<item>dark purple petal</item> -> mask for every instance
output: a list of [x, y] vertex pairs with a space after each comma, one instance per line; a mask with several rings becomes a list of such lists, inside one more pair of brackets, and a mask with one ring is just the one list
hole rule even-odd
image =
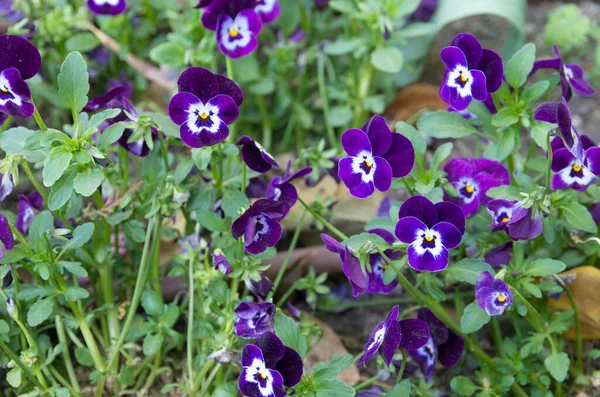
[[344, 254], [345, 250], [344, 246], [336, 240], [330, 236], [326, 234], [322, 233], [320, 236], [322, 240], [325, 244], [325, 247], [331, 252], [340, 254]]
[[258, 41], [257, 37], [261, 30], [262, 24], [259, 17], [254, 10], [243, 10], [233, 18], [226, 14], [220, 14], [217, 25], [217, 41], [221, 52], [230, 58], [234, 59], [246, 56], [255, 51], [258, 46]]
[[272, 321], [276, 312], [276, 308], [274, 304], [266, 302], [265, 303], [241, 302], [235, 310], [236, 316], [234, 324], [234, 330], [237, 336], [248, 339], [254, 339], [259, 337], [266, 332], [272, 332], [273, 328]]
[[448, 222], [440, 222], [432, 228], [439, 233], [441, 237], [441, 242], [446, 248], [451, 249], [456, 248], [460, 243], [462, 239], [462, 233], [452, 224]]
[[0, 72], [13, 67], [19, 70], [21, 77], [26, 80], [36, 75], [41, 70], [41, 57], [39, 52], [36, 47], [27, 40], [21, 37], [12, 35], [0, 35]]
[[[503, 185], [507, 185], [504, 179], [493, 175], [482, 173], [476, 176], [474, 180], [478, 187], [478, 197], [479, 201], [485, 205], [492, 199], [487, 196], [487, 191], [491, 188], [497, 187]], [[507, 176], [509, 171], [506, 171]]]
[[477, 70], [471, 70], [472, 79], [471, 92], [474, 99], [481, 101], [485, 101], [487, 98], [487, 88], [486, 90], [487, 83], [485, 74], [481, 71]]
[[449, 182], [455, 182], [460, 180], [464, 178], [472, 178], [475, 172], [474, 168], [471, 162], [467, 159], [458, 158], [454, 158], [446, 164], [443, 170], [447, 173], [447, 178]]
[[438, 221], [438, 217], [436, 208], [434, 204], [424, 196], [413, 196], [405, 201], [400, 208], [399, 213], [399, 219], [409, 216], [415, 217], [419, 219], [429, 228], [433, 227]]
[[423, 22], [428, 22], [432, 19], [433, 15], [436, 10], [438, 6], [438, 0], [421, 0], [419, 5], [417, 9], [413, 12], [412, 16], [411, 16], [413, 20], [417, 20]]
[[380, 191], [384, 192], [388, 191], [391, 186], [392, 180], [392, 169], [388, 163], [384, 158], [380, 157], [374, 157], [375, 170], [373, 175], [374, 183], [375, 187]]
[[438, 358], [440, 363], [446, 368], [451, 367], [457, 364], [460, 360], [462, 356], [464, 349], [464, 339], [459, 335], [451, 331], [449, 333], [448, 341], [443, 344], [438, 346]]
[[392, 321], [387, 327], [383, 341], [379, 350], [381, 357], [388, 367], [392, 361], [394, 355], [398, 349], [400, 345], [402, 337], [402, 332], [400, 324], [396, 321]]
[[600, 203], [595, 203], [588, 208], [588, 210], [592, 216], [593, 219], [596, 224], [600, 224]]
[[415, 350], [409, 350], [408, 352], [416, 363], [418, 364], [424, 377], [427, 382], [430, 382], [434, 371], [438, 355], [438, 349], [431, 338], [427, 341], [426, 345], [419, 349]]
[[530, 75], [534, 74], [537, 70], [542, 69], [551, 69], [560, 70], [561, 60], [557, 58], [553, 59], [541, 60], [535, 62], [534, 65], [533, 69]]
[[[372, 195], [375, 190], [375, 186], [372, 181], [366, 182], [363, 180], [362, 173], [355, 173], [352, 166], [353, 160], [351, 157], [341, 158], [338, 164], [338, 176], [348, 188], [352, 195], [358, 198], [366, 198]], [[367, 135], [363, 133], [363, 135]]]
[[466, 221], [463, 212], [460, 207], [453, 203], [444, 201], [435, 204], [436, 209], [438, 217], [438, 222], [448, 222], [452, 224], [459, 230], [462, 235], [465, 231]]
[[422, 271], [437, 272], [445, 269], [449, 263], [449, 251], [443, 246], [439, 255], [435, 256], [428, 250], [421, 255], [417, 253], [413, 244], [407, 250], [409, 266], [418, 271]]
[[467, 60], [468, 65], [469, 69], [475, 69], [480, 62], [482, 55], [483, 50], [481, 45], [477, 39], [473, 35], [466, 33], [460, 33], [453, 39], [451, 45], [459, 48], [464, 54]]
[[[221, 93], [228, 95], [229, 93], [220, 91], [219, 76], [206, 69], [199, 67], [190, 67], [182, 73], [177, 82], [179, 92], [187, 92], [193, 94], [204, 103], [208, 102], [212, 98]], [[235, 91], [235, 90], [227, 84], [228, 90]], [[229, 81], [239, 89], [230, 79]]]
[[8, 220], [4, 215], [0, 213], [0, 240], [4, 245], [4, 249], [0, 249], [0, 260], [2, 259], [6, 250], [12, 250], [14, 247], [14, 240], [12, 232]]
[[292, 348], [284, 346], [285, 352], [284, 356], [278, 361], [275, 369], [280, 373], [283, 379], [283, 384], [287, 387], [292, 387], [299, 383], [302, 377], [303, 371], [303, 361], [299, 354]]
[[392, 176], [395, 178], [400, 178], [409, 174], [413, 167], [415, 158], [414, 147], [408, 138], [399, 133], [392, 133], [391, 135], [392, 139], [390, 148], [382, 157], [390, 164], [392, 171]]
[[200, 99], [196, 96], [190, 93], [186, 92], [181, 92], [172, 97], [169, 103], [168, 108], [168, 112], [171, 119], [176, 125], [180, 126], [187, 122], [189, 118], [189, 112], [190, 106], [195, 105], [201, 104]]
[[395, 230], [395, 234], [398, 239], [402, 242], [406, 244], [412, 244], [418, 237], [418, 233], [428, 229], [426, 225], [419, 219], [415, 217], [411, 216], [407, 216], [400, 219], [396, 225]]
[[402, 338], [401, 340], [400, 347], [407, 350], [417, 350], [425, 345], [430, 337], [429, 327], [426, 322], [418, 319], [404, 319], [399, 322], [401, 329]]
[[427, 308], [421, 308], [418, 312], [418, 318], [423, 321], [427, 323], [431, 337], [436, 345], [440, 345], [446, 343], [449, 337], [449, 330], [447, 326], [440, 320]]
[[211, 255], [213, 259], [213, 266], [215, 270], [219, 270], [223, 275], [227, 275], [232, 272], [231, 271], [231, 267], [227, 259], [223, 254], [222, 251], [218, 252], [215, 250]]
[[362, 129], [367, 135], [371, 143], [373, 156], [382, 156], [389, 150], [392, 142], [392, 134], [383, 117], [375, 115], [364, 125]]
[[363, 131], [354, 127], [353, 129], [347, 130], [342, 136], [341, 140], [342, 146], [346, 153], [352, 157], [356, 157], [363, 152], [372, 153], [373, 151], [371, 143], [367, 134]]
[[449, 46], [442, 49], [440, 53], [440, 57], [448, 70], [452, 70], [459, 66], [468, 67], [467, 59], [463, 51], [459, 48], [455, 46]]
[[268, 172], [270, 170], [274, 167], [278, 167], [272, 156], [265, 151], [259, 144], [247, 136], [242, 136], [235, 144], [239, 146], [242, 146], [241, 153], [243, 160], [250, 169], [257, 172], [262, 173]]
[[490, 93], [496, 92], [501, 86], [503, 81], [504, 73], [502, 58], [494, 51], [487, 49], [483, 49], [482, 56], [480, 61], [476, 68], [484, 73], [486, 77], [486, 84], [487, 92]]
[[585, 155], [587, 160], [587, 164], [590, 171], [596, 176], [600, 176], [600, 147], [594, 147], [586, 150]]
[[344, 273], [349, 280], [352, 286], [353, 292], [353, 296], [357, 296], [365, 292], [368, 288], [368, 280], [366, 276], [363, 272], [361, 267], [360, 262], [352, 253], [346, 245], [344, 253], [344, 256], [342, 260], [342, 268]]
[[185, 123], [180, 126], [180, 138], [185, 144], [193, 148], [199, 148], [208, 146], [212, 146], [225, 140], [229, 135], [229, 127], [224, 122], [216, 118], [215, 122], [217, 125], [215, 132], [211, 132], [206, 128], [202, 127], [199, 131], [192, 131], [190, 128], [189, 123]]
[[244, 95], [242, 91], [236, 83], [230, 79], [226, 77], [221, 75], [215, 74], [219, 86], [218, 93], [221, 94], [230, 96], [235, 102], [239, 107], [243, 103], [244, 99]]
[[486, 288], [492, 288], [494, 283], [494, 277], [491, 273], [486, 271], [487, 272], [482, 272], [478, 277], [476, 283], [475, 289], [476, 293], [479, 289]]
[[370, 336], [368, 341], [365, 345], [363, 354], [359, 360], [358, 359], [357, 365], [361, 365], [367, 361], [375, 355], [383, 342], [383, 339], [387, 330], [384, 322], [381, 322], [374, 328]]
[[87, 112], [94, 112], [106, 108], [111, 101], [122, 99], [128, 99], [131, 95], [131, 87], [123, 85], [118, 85], [110, 89], [103, 95], [95, 97], [87, 103], [83, 110]]
[[239, 116], [239, 108], [231, 96], [220, 94], [213, 98], [208, 101], [207, 105], [212, 106], [218, 108], [218, 117], [224, 122], [229, 125], [236, 121]]
[[263, 23], [267, 24], [272, 22], [278, 18], [281, 12], [281, 8], [277, 0], [257, 0], [258, 5], [255, 8], [256, 13], [258, 14], [261, 19]]
[[5, 79], [9, 86], [10, 87], [0, 87], [7, 89], [11, 93], [18, 96], [24, 100], [28, 101], [31, 100], [31, 94], [28, 86], [21, 76], [20, 71], [16, 68], [12, 67], [5, 70], [1, 72], [2, 79]]
[[553, 153], [551, 168], [553, 172], [558, 172], [570, 166], [572, 162], [576, 160], [575, 156], [566, 148], [562, 148]]
[[285, 348], [281, 340], [272, 332], [266, 332], [254, 343], [262, 352], [266, 366], [271, 369], [275, 369], [278, 361], [285, 356]]
[[263, 274], [260, 275], [260, 280], [257, 281], [252, 278], [247, 279], [245, 282], [246, 287], [261, 301], [263, 301], [273, 288], [273, 283], [268, 277]]
[[532, 209], [518, 208], [513, 215], [512, 219], [506, 225], [507, 234], [515, 240], [526, 239], [534, 239], [542, 233], [543, 227], [542, 221], [539, 213], [533, 214]]
[[392, 200], [391, 197], [385, 197], [380, 204], [378, 211], [378, 217], [390, 217], [391, 204]]
[[492, 249], [485, 254], [484, 261], [494, 268], [498, 268], [504, 265], [508, 265], [510, 262], [511, 251], [514, 243], [510, 241]]
[[29, 196], [19, 195], [18, 211], [16, 219], [15, 226], [20, 233], [27, 234], [30, 224], [37, 213], [43, 209], [43, 199], [38, 191], [34, 191]]
[[259, 360], [263, 363], [265, 361], [262, 352], [260, 348], [254, 345], [249, 344], [244, 347], [242, 353], [241, 364], [246, 367], [251, 365], [255, 360]]
[[558, 102], [544, 102], [537, 106], [534, 111], [534, 119], [537, 120], [544, 121], [550, 123], [557, 124], [557, 110]]
[[88, 6], [91, 11], [95, 14], [100, 15], [108, 15], [115, 16], [120, 14], [124, 12], [126, 8], [126, 4], [125, 0], [118, 0], [116, 4], [110, 4], [112, 3], [105, 0], [88, 0]]

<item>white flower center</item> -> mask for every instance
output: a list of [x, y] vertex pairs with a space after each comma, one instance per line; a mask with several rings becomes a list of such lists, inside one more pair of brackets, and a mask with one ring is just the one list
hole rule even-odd
[[221, 121], [219, 117], [219, 109], [217, 106], [206, 104], [200, 102], [195, 104], [191, 104], [187, 110], [188, 116], [187, 125], [192, 132], [197, 134], [207, 129], [210, 133], [214, 133], [218, 132]]
[[460, 196], [463, 200], [465, 204], [469, 204], [477, 197], [478, 193], [478, 186], [473, 180], [469, 179], [463, 179], [456, 183], [455, 187]]
[[569, 166], [559, 171], [558, 174], [563, 181], [568, 185], [572, 185], [576, 184], [586, 186], [593, 182], [596, 177], [589, 168], [585, 166], [581, 160], [577, 159], [572, 161]]
[[427, 229], [417, 231], [415, 238], [415, 241], [411, 244], [418, 255], [422, 255], [426, 253], [426, 252], [430, 252], [434, 257], [438, 257], [441, 253], [443, 248], [442, 239], [440, 233], [432, 229], [425, 228]]
[[227, 50], [232, 51], [240, 47], [244, 48], [248, 45], [251, 39], [252, 33], [249, 28], [249, 22], [247, 18], [238, 14], [234, 19], [227, 17], [223, 22], [221, 26], [221, 43]]
[[4, 75], [5, 74], [0, 74], [0, 105], [4, 105], [9, 101], [14, 103], [15, 105], [20, 106], [23, 102], [22, 98], [18, 95], [13, 92], [10, 84], [8, 80]]
[[116, 6], [118, 5], [120, 0], [94, 0], [94, 3], [100, 6], [107, 4], [111, 6]]
[[361, 174], [362, 180], [365, 183], [369, 183], [373, 181], [376, 169], [376, 165], [373, 157], [371, 152], [365, 151], [361, 151], [356, 157], [352, 157], [352, 172], [355, 173]]
[[457, 65], [454, 70], [448, 73], [448, 76], [446, 84], [450, 87], [457, 89], [461, 97], [468, 97], [472, 96], [471, 89], [473, 81], [472, 75], [468, 68], [462, 65]]
[[257, 0], [257, 4], [255, 8], [255, 11], [259, 13], [267, 13], [272, 11], [273, 10], [276, 3], [276, 0]]
[[271, 375], [264, 362], [257, 358], [255, 358], [252, 362], [251, 366], [247, 368], [246, 373], [245, 380], [252, 383], [257, 384], [261, 396], [270, 396], [274, 395], [273, 382]]

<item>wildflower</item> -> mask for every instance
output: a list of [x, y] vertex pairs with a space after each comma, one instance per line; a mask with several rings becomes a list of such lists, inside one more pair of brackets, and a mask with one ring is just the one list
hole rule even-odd
[[120, 14], [124, 12], [126, 8], [126, 4], [125, 0], [88, 0], [88, 6], [91, 11], [95, 14], [100, 15], [110, 15], [115, 16]]
[[18, 211], [15, 224], [16, 229], [23, 234], [27, 234], [30, 224], [37, 213], [43, 209], [43, 199], [39, 192], [34, 191], [27, 196], [22, 194], [18, 196], [19, 201], [18, 206]]
[[213, 259], [213, 265], [215, 270], [219, 270], [223, 275], [228, 275], [231, 271], [231, 267], [229, 263], [222, 250], [217, 248], [213, 252], [211, 255]]
[[411, 19], [422, 22], [429, 22], [432, 18], [438, 6], [438, 0], [421, 0], [416, 10], [412, 13]]
[[465, 218], [459, 207], [449, 202], [445, 202], [434, 204], [423, 196], [413, 196], [403, 203], [399, 212], [399, 219], [395, 229], [396, 238], [409, 245], [407, 252], [409, 265], [415, 270], [435, 272], [443, 270], [449, 265], [449, 249], [455, 248], [460, 244], [465, 228]]
[[236, 143], [236, 145], [241, 146], [241, 155], [244, 162], [251, 170], [262, 173], [268, 172], [270, 170], [274, 167], [279, 168], [273, 156], [266, 151], [260, 144], [249, 137], [244, 135]]
[[283, 220], [285, 209], [284, 204], [276, 201], [265, 199], [261, 199], [252, 204], [250, 208], [243, 213], [243, 215], [233, 222], [231, 229], [233, 237], [237, 240], [244, 235], [244, 244], [246, 251], [252, 254], [259, 254], [265, 251], [269, 247], [275, 246], [282, 236], [282, 228], [278, 221]]
[[600, 203], [596, 203], [587, 208], [589, 209], [588, 210], [592, 216], [592, 219], [593, 217], [595, 223], [600, 225]]
[[540, 69], [554, 69], [559, 71], [562, 91], [562, 96], [567, 102], [572, 98], [573, 90], [578, 94], [584, 96], [592, 96], [596, 93], [594, 89], [584, 77], [584, 73], [582, 67], [577, 64], [565, 64], [559, 52], [558, 48], [555, 44], [552, 48], [557, 58], [535, 61], [531, 75]]
[[[384, 279], [384, 273], [389, 265], [383, 256], [378, 253], [369, 254], [370, 272], [367, 268], [368, 286], [367, 293], [373, 293], [388, 294], [394, 290], [395, 290], [398, 284], [398, 280], [395, 277], [389, 284], [385, 284]], [[393, 234], [383, 229], [374, 229], [367, 231], [381, 237], [391, 245], [394, 243], [395, 238]], [[387, 250], [383, 253], [392, 261], [400, 258], [403, 255], [399, 252], [391, 250]]]
[[4, 257], [4, 253], [8, 250], [12, 250], [14, 247], [14, 240], [12, 232], [8, 220], [4, 215], [0, 213], [0, 240], [3, 244], [0, 247], [0, 261]]
[[174, 123], [180, 126], [180, 136], [183, 142], [189, 146], [195, 148], [214, 145], [226, 139], [229, 135], [228, 125], [234, 122], [239, 117], [239, 107], [244, 99], [242, 91], [232, 80], [199, 67], [191, 67], [182, 73], [178, 81], [179, 93], [172, 98], [169, 104], [169, 114]]
[[485, 262], [489, 264], [494, 268], [498, 268], [504, 265], [508, 265], [510, 262], [510, 256], [513, 245], [513, 241], [509, 241], [490, 250], [485, 254], [484, 258]]
[[417, 319], [407, 319], [398, 321], [399, 310], [399, 306], [395, 306], [388, 315], [385, 322], [379, 323], [373, 330], [367, 343], [364, 348], [364, 353], [357, 363], [359, 365], [372, 358], [378, 351], [387, 366], [389, 366], [396, 351], [400, 348], [408, 350], [415, 350], [421, 348], [427, 341], [430, 336], [428, 326], [424, 321]]
[[369, 282], [361, 267], [359, 260], [352, 253], [348, 247], [341, 244], [338, 241], [326, 234], [321, 234], [321, 238], [325, 244], [326, 248], [331, 252], [338, 253], [341, 259], [343, 272], [351, 283], [353, 296], [355, 297], [366, 292], [369, 286]]
[[284, 345], [274, 333], [266, 332], [257, 341], [255, 345], [249, 344], [244, 347], [242, 354], [242, 370], [238, 379], [238, 387], [243, 396], [254, 397], [282, 397], [287, 394], [284, 387], [293, 387], [302, 379], [303, 367], [301, 356], [293, 349]]
[[391, 187], [392, 177], [403, 177], [409, 173], [414, 163], [414, 149], [410, 140], [398, 133], [391, 133], [383, 118], [376, 115], [361, 129], [354, 128], [347, 131], [343, 134], [341, 140], [343, 148], [349, 156], [339, 160], [338, 169], [338, 175], [349, 189], [351, 194], [358, 198], [366, 198], [372, 195], [375, 189], [385, 192]]
[[513, 212], [517, 203], [516, 201], [511, 201], [504, 199], [495, 199], [488, 202], [487, 209], [492, 218], [491, 228], [495, 231], [505, 229], [506, 225], [510, 222], [513, 216]]
[[543, 223], [540, 214], [532, 208], [527, 209], [520, 206], [516, 206], [511, 219], [505, 226], [507, 234], [514, 240], [527, 240], [534, 239], [542, 233], [543, 229]]
[[7, 311], [9, 315], [13, 320], [18, 321], [19, 319], [19, 312], [18, 308], [13, 299], [9, 297], [8, 299], [7, 297], [6, 303]]
[[455, 158], [446, 164], [444, 170], [447, 174], [447, 178], [459, 195], [458, 203], [462, 208], [464, 214], [467, 218], [473, 216], [478, 210], [480, 203], [487, 204], [490, 200], [485, 194], [490, 188], [511, 183], [509, 173], [502, 163], [492, 160], [482, 158], [478, 159], [465, 159]]
[[260, 300], [258, 301], [263, 301], [272, 289], [274, 285], [272, 281], [265, 275], [261, 274], [260, 276], [260, 280], [257, 281], [251, 278], [247, 279], [245, 282], [246, 287]]
[[31, 101], [31, 94], [28, 86], [25, 80], [29, 79], [37, 74], [41, 68], [41, 57], [37, 48], [24, 38], [18, 36], [8, 35], [0, 35], [0, 112], [13, 116], [25, 119], [29, 119], [33, 116], [35, 108]]
[[296, 188], [291, 182], [295, 179], [302, 177], [312, 172], [312, 168], [303, 168], [291, 174], [291, 161], [290, 161], [283, 176], [281, 177], [276, 177], [271, 180], [267, 188], [266, 194], [266, 198], [269, 199], [281, 202], [285, 205], [285, 214], [287, 214], [292, 207], [297, 203], [298, 195]]
[[257, 0], [254, 10], [259, 16], [263, 23], [267, 24], [272, 22], [278, 18], [281, 12], [281, 8], [277, 0]]
[[424, 376], [426, 381], [431, 381], [437, 360], [446, 368], [456, 365], [461, 358], [464, 350], [464, 339], [452, 331], [428, 309], [423, 308], [418, 310], [418, 318], [427, 323], [430, 333], [430, 337], [424, 346], [416, 350], [407, 351], [419, 366]]
[[440, 88], [440, 97], [452, 107], [458, 111], [466, 110], [473, 98], [480, 101], [485, 101], [490, 93], [497, 91], [501, 86], [504, 74], [502, 60], [500, 56], [492, 50], [484, 49], [475, 37], [466, 33], [460, 33], [453, 40], [450, 46], [443, 48], [440, 55], [446, 67], [442, 84]]
[[273, 332], [273, 327], [272, 323], [276, 310], [276, 306], [272, 303], [266, 302], [262, 303], [246, 302], [241, 302], [235, 310], [236, 316], [234, 324], [234, 329], [237, 336], [248, 339], [254, 339], [260, 337], [264, 332]]
[[506, 308], [507, 308], [513, 303], [513, 297], [509, 287], [503, 280], [495, 279], [491, 273], [486, 271], [481, 273], [477, 280], [475, 290], [477, 304], [481, 309], [486, 311], [489, 316], [497, 316], [503, 314]]

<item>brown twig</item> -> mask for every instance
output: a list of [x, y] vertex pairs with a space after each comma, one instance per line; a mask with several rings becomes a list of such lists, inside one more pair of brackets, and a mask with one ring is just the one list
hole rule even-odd
[[120, 189], [116, 191], [114, 195], [106, 200], [105, 205], [101, 208], [92, 211], [93, 204], [90, 202], [84, 210], [82, 215], [84, 218], [107, 217], [114, 212], [114, 209], [119, 206], [124, 199], [126, 197], [131, 193], [138, 191], [142, 185], [144, 181], [139, 181], [126, 189], [125, 193], [121, 195]]

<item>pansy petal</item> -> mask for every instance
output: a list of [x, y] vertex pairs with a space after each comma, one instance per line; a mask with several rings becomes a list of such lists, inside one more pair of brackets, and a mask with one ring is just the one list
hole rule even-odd
[[442, 49], [440, 53], [440, 56], [447, 69], [452, 70], [459, 66], [468, 67], [467, 59], [463, 51], [459, 48], [455, 46], [449, 46]]
[[466, 222], [465, 217], [460, 207], [453, 203], [445, 201], [434, 204], [438, 215], [438, 222], [448, 222], [452, 224], [459, 230], [462, 235], [465, 231]]
[[380, 157], [374, 157], [374, 162], [376, 166], [373, 177], [375, 186], [379, 191], [384, 192], [388, 191], [391, 186], [392, 180], [392, 169], [389, 164], [384, 158]]
[[472, 80], [471, 92], [473, 97], [477, 100], [481, 101], [485, 101], [487, 97], [487, 82], [485, 74], [479, 70], [471, 70]]
[[400, 325], [397, 321], [393, 321], [388, 327], [385, 333], [384, 339], [379, 350], [381, 357], [388, 367], [390, 365], [394, 355], [399, 348], [402, 337], [402, 331]]
[[426, 322], [429, 328], [429, 332], [432, 338], [436, 345], [440, 345], [446, 343], [449, 337], [449, 330], [447, 326], [433, 314], [430, 309], [426, 308], [421, 308], [418, 312], [418, 318]]
[[475, 36], [467, 33], [460, 33], [456, 35], [452, 41], [451, 45], [459, 48], [464, 54], [467, 60], [468, 65], [470, 69], [475, 69], [480, 62], [482, 56], [483, 50], [481, 45]]
[[278, 361], [275, 368], [281, 375], [283, 379], [283, 384], [287, 387], [292, 387], [299, 383], [302, 377], [303, 371], [303, 361], [299, 354], [292, 348], [284, 346], [285, 352], [284, 356]]
[[218, 107], [218, 117], [224, 122], [229, 125], [233, 123], [239, 116], [239, 108], [235, 102], [230, 96], [220, 94], [209, 100], [208, 105]]
[[[216, 75], [204, 68], [198, 67], [190, 67], [182, 73], [177, 82], [179, 92], [187, 92], [193, 94], [204, 103], [208, 102], [212, 98], [218, 95], [220, 86]], [[226, 94], [228, 92], [222, 92]]]
[[262, 352], [260, 348], [252, 344], [248, 344], [243, 348], [241, 362], [243, 366], [249, 366], [256, 360], [263, 362], [265, 361]]
[[569, 82], [573, 88], [577, 93], [578, 94], [582, 96], [592, 96], [595, 94], [595, 90], [589, 82], [583, 79], [577, 78], [572, 78]]
[[283, 344], [281, 340], [274, 333], [270, 332], [265, 332], [255, 343], [256, 347], [261, 351], [264, 358], [264, 361], [267, 367], [273, 369], [276, 367], [278, 361], [284, 357], [285, 353], [285, 349]]
[[424, 230], [427, 230], [428, 228], [421, 220], [415, 217], [411, 216], [407, 216], [400, 219], [396, 225], [395, 230], [395, 234], [398, 239], [402, 242], [406, 244], [412, 244], [418, 237], [418, 233]]
[[361, 365], [373, 357], [377, 352], [383, 342], [383, 337], [386, 331], [385, 324], [383, 321], [374, 328], [370, 336], [368, 341], [365, 345], [363, 354], [359, 360], [358, 359], [357, 365]]
[[453, 158], [445, 165], [443, 170], [447, 173], [447, 178], [449, 182], [455, 182], [460, 180], [464, 178], [472, 178], [475, 172], [474, 168], [471, 162], [466, 159], [458, 158]]
[[562, 148], [553, 153], [551, 167], [553, 172], [558, 172], [570, 166], [572, 162], [576, 160], [575, 156], [571, 152], [571, 151], [566, 148]]
[[414, 269], [418, 271], [422, 271], [437, 272], [445, 269], [449, 263], [449, 252], [445, 247], [441, 247], [440, 254], [435, 257], [429, 250], [420, 255], [415, 250], [414, 245], [410, 245], [407, 251], [409, 265]]
[[399, 307], [400, 306], [396, 305], [391, 310], [388, 314], [388, 315], [385, 322], [386, 326], [387, 327], [388, 327], [393, 323], [398, 321], [399, 313]]
[[343, 148], [347, 154], [353, 157], [358, 156], [362, 152], [372, 153], [372, 148], [371, 143], [367, 134], [361, 130], [356, 128], [348, 130], [342, 135], [341, 142]]
[[1, 73], [2, 77], [8, 82], [11, 91], [23, 99], [27, 101], [31, 100], [31, 95], [30, 90], [27, 84], [23, 79], [18, 69], [12, 67], [5, 70]]
[[7, 101], [4, 105], [0, 105], [0, 111], [3, 111], [12, 116], [24, 119], [28, 119], [32, 117], [35, 111], [35, 107], [32, 103], [23, 101], [20, 105], [18, 105], [11, 101]]
[[477, 292], [479, 290], [483, 288], [492, 288], [494, 283], [494, 277], [490, 272], [486, 271], [481, 273], [478, 277], [476, 281], [475, 291]]
[[544, 121], [550, 123], [557, 124], [557, 110], [558, 102], [549, 101], [542, 103], [535, 108], [534, 113], [534, 119], [537, 120]]
[[375, 115], [364, 125], [362, 129], [367, 135], [371, 143], [373, 156], [382, 156], [389, 150], [392, 142], [392, 134], [383, 117]]
[[442, 345], [438, 346], [438, 357], [439, 361], [444, 367], [448, 368], [453, 366], [457, 364], [460, 360], [462, 356], [464, 349], [464, 339], [459, 335], [451, 331], [450, 330], [448, 341]]
[[407, 350], [415, 350], [424, 346], [427, 342], [430, 336], [429, 328], [426, 322], [419, 319], [404, 319], [399, 322], [401, 329], [402, 338], [401, 339], [400, 347]]
[[492, 199], [487, 196], [487, 191], [492, 188], [497, 187], [502, 185], [506, 185], [509, 183], [503, 183], [505, 180], [496, 176], [485, 173], [482, 173], [477, 175], [474, 179], [479, 189], [478, 194], [479, 201], [485, 205]]
[[345, 251], [344, 246], [332, 237], [324, 233], [323, 232], [320, 236], [322, 240], [325, 244], [326, 249], [330, 251], [330, 252], [337, 253], [339, 254], [344, 252]]
[[532, 71], [530, 75], [534, 74], [537, 70], [542, 69], [552, 69], [559, 70], [560, 68], [561, 60], [557, 58], [553, 58], [555, 59], [540, 60], [535, 62]]
[[243, 103], [244, 99], [244, 95], [242, 91], [238, 85], [232, 80], [224, 76], [216, 74], [216, 78], [219, 86], [218, 93], [230, 96], [235, 102], [239, 107]]
[[446, 248], [451, 249], [456, 248], [460, 243], [462, 239], [462, 233], [452, 224], [448, 222], [440, 222], [432, 228], [440, 234], [442, 243]]
[[0, 35], [0, 70], [4, 70], [13, 67], [19, 70], [21, 77], [25, 80], [29, 79], [34, 76], [40, 71], [42, 62], [40, 54], [37, 48], [27, 40], [19, 36], [11, 35]]
[[482, 71], [486, 77], [486, 84], [487, 92], [490, 93], [496, 92], [501, 86], [503, 81], [504, 75], [503, 61], [499, 54], [489, 49], [483, 49], [481, 59], [477, 67], [477, 69]]
[[229, 135], [229, 129], [227, 125], [219, 119], [218, 121], [218, 126], [216, 132], [210, 132], [204, 128], [199, 132], [191, 131], [187, 123], [182, 124], [180, 128], [180, 137], [185, 144], [193, 148], [199, 148], [214, 145], [225, 140]]
[[567, 103], [565, 98], [563, 98], [563, 102], [558, 103], [556, 112], [557, 116], [557, 123], [567, 146], [573, 146], [574, 142], [572, 132], [572, 125], [571, 114]]
[[357, 296], [365, 292], [368, 288], [368, 280], [361, 267], [360, 262], [352, 253], [346, 245], [345, 250], [344, 259], [342, 263], [342, 268], [344, 273], [351, 283], [353, 290], [353, 296]]
[[399, 212], [399, 219], [409, 216], [413, 216], [421, 220], [426, 226], [430, 228], [438, 222], [437, 210], [433, 203], [430, 200], [423, 196], [413, 196], [406, 200], [401, 206]]
[[469, 218], [473, 216], [477, 213], [479, 209], [480, 203], [479, 197], [475, 197], [473, 200], [468, 203], [463, 203], [462, 208], [463, 213], [465, 217], [465, 218]]
[[367, 182], [363, 181], [362, 174], [354, 172], [352, 166], [352, 158], [347, 157], [340, 159], [338, 166], [338, 176], [348, 188], [352, 195], [358, 198], [366, 198], [372, 195], [375, 190], [375, 186], [373, 182]]
[[586, 158], [588, 163], [588, 167], [593, 174], [600, 177], [600, 147], [593, 147], [586, 150]]
[[200, 99], [194, 95], [190, 93], [185, 92], [181, 92], [172, 97], [169, 103], [168, 110], [169, 115], [172, 121], [176, 124], [180, 126], [187, 122], [189, 117], [189, 112], [190, 106], [200, 104]]
[[390, 149], [382, 157], [390, 164], [392, 171], [392, 176], [395, 178], [400, 178], [409, 174], [413, 167], [415, 159], [415, 155], [414, 148], [410, 140], [400, 133], [391, 133], [392, 139]]

